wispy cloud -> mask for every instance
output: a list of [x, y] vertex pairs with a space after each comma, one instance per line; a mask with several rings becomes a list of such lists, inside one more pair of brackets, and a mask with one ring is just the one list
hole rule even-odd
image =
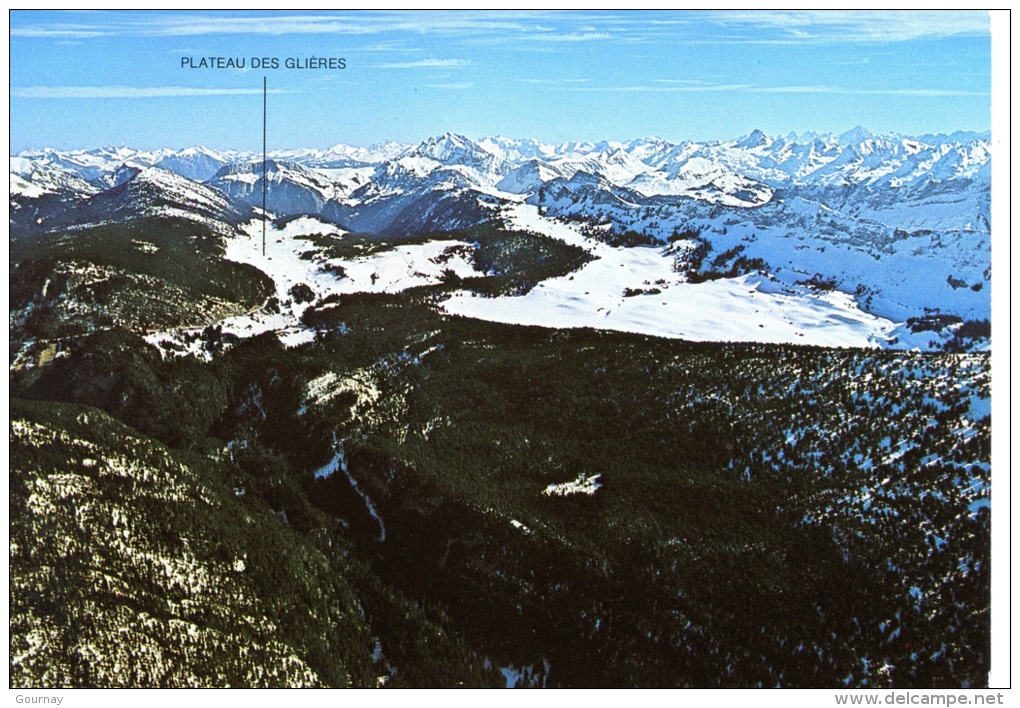
[[198, 16], [179, 15], [170, 17], [156, 25], [145, 25], [142, 29], [148, 33], [175, 36], [189, 36], [219, 34], [291, 35], [296, 34], [371, 34], [378, 31], [376, 24], [342, 16], [303, 16], [273, 15], [253, 17], [241, 17], [231, 16], [221, 17], [204, 15]]
[[168, 13], [132, 13], [112, 12], [94, 13], [92, 22], [51, 24], [40, 18], [30, 25], [12, 27], [9, 35], [23, 37], [68, 37], [83, 38], [129, 34], [153, 36], [251, 35], [305, 35], [309, 34], [368, 35], [390, 32], [429, 34], [469, 35], [481, 32], [519, 32], [532, 30], [531, 21], [545, 15], [540, 13], [421, 11], [417, 12], [369, 11], [353, 13], [285, 14], [279, 12], [245, 15], [221, 13], [179, 11]]
[[816, 11], [723, 11], [680, 11], [657, 13], [589, 13], [544, 11], [408, 12], [376, 11], [302, 14], [277, 12], [245, 15], [184, 11], [152, 13], [97, 12], [70, 22], [47, 22], [47, 15], [33, 15], [30, 23], [19, 23], [20, 13], [13, 13], [10, 37], [84, 39], [127, 34], [153, 36], [252, 35], [378, 35], [389, 32], [452, 38], [468, 42], [501, 42], [509, 40], [545, 43], [679, 41], [713, 44], [770, 44], [891, 42], [959, 35], [989, 35], [989, 14], [984, 11]]
[[635, 92], [668, 93], [697, 92], [733, 92], [754, 89], [753, 85], [747, 84], [680, 84], [676, 85], [660, 83], [618, 86], [597, 86], [568, 88], [567, 90], [582, 92], [618, 92], [622, 93]]
[[589, 83], [591, 79], [583, 78], [546, 79], [540, 78], [517, 78], [516, 82], [535, 85], [547, 85], [558, 86]]
[[467, 67], [471, 62], [467, 60], [457, 59], [424, 59], [404, 62], [393, 62], [376, 64], [373, 68], [380, 69], [406, 69], [429, 68], [442, 68], [447, 69]]
[[89, 25], [52, 25], [54, 26], [16, 27], [10, 27], [10, 37], [40, 38], [47, 39], [89, 39], [114, 35], [116, 32]]
[[838, 95], [874, 95], [897, 96], [938, 97], [967, 96], [989, 96], [990, 92], [943, 89], [909, 88], [875, 89], [851, 89], [833, 86], [816, 85], [790, 86], [756, 87], [748, 88], [750, 92], [767, 93], [833, 94]]
[[[776, 32], [780, 41], [792, 43], [843, 42], [894, 42], [959, 35], [989, 35], [989, 14], [983, 11], [867, 10], [743, 11], [728, 11], [709, 12], [705, 18], [718, 25]], [[748, 40], [757, 43], [769, 40], [763, 37], [755, 37]], [[736, 37], [726, 41], [739, 41]]]
[[681, 85], [690, 86], [700, 86], [711, 85], [711, 83], [707, 81], [699, 79], [653, 79], [654, 83]]
[[[202, 88], [179, 86], [140, 87], [111, 85], [109, 86], [37, 86], [11, 87], [10, 94], [12, 98], [47, 99], [110, 99], [133, 98], [153, 98], [203, 96], [217, 96], [263, 94], [262, 88]], [[273, 94], [293, 93], [292, 91], [271, 89], [267, 92]]]
[[878, 95], [885, 96], [950, 97], [959, 96], [989, 96], [991, 92], [948, 89], [924, 88], [893, 88], [859, 89], [825, 85], [789, 85], [767, 86], [751, 84], [715, 84], [692, 80], [654, 79], [652, 83], [616, 86], [572, 86], [563, 87], [566, 91], [604, 93], [683, 93], [716, 92], [784, 94]]
[[573, 32], [569, 33], [546, 33], [528, 34], [524, 35], [519, 39], [526, 40], [549, 42], [559, 42], [570, 43], [600, 40], [608, 40], [613, 36], [608, 33], [604, 32]]
[[395, 40], [393, 41], [386, 41], [352, 47], [352, 51], [365, 52], [379, 52], [394, 53], [398, 52], [411, 53], [423, 51], [421, 48], [410, 46], [403, 40]]
[[442, 34], [467, 34], [490, 31], [520, 31], [530, 28], [520, 19], [529, 17], [528, 13], [486, 12], [445, 12], [431, 11], [407, 12], [382, 11], [313, 15], [282, 15], [278, 13], [248, 17], [240, 16], [211, 17], [207, 15], [185, 15], [171, 16], [156, 23], [150, 23], [144, 28], [148, 33], [171, 35], [228, 34], [374, 34], [385, 32], [396, 32]]
[[192, 36], [212, 34], [297, 34], [320, 33], [362, 33], [373, 30], [358, 22], [346, 22], [338, 17], [273, 15], [254, 17], [220, 16], [206, 13], [145, 15], [125, 13], [95, 13], [96, 19], [89, 23], [63, 23], [47, 24], [43, 22], [25, 26], [10, 27], [10, 37], [53, 38], [65, 37], [82, 39], [129, 34], [180, 36]]
[[468, 90], [474, 87], [474, 82], [461, 82], [459, 83], [434, 83], [426, 84], [426, 87], [431, 88], [449, 90]]

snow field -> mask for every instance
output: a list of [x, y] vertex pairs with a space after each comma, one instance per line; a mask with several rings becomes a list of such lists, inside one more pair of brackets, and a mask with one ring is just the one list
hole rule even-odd
[[[852, 296], [838, 291], [792, 290], [757, 274], [692, 284], [673, 270], [673, 256], [660, 247], [615, 248], [582, 235], [570, 225], [540, 215], [537, 206], [515, 202], [502, 209], [510, 228], [536, 232], [584, 248], [597, 257], [575, 272], [542, 282], [523, 296], [482, 297], [470, 291], [458, 291], [442, 306], [447, 313], [495, 322], [561, 328], [589, 327], [695, 341], [789, 343], [836, 347], [884, 347], [892, 337], [905, 334], [900, 323], [862, 311]], [[470, 243], [448, 240], [398, 246], [374, 255], [341, 260], [302, 259], [302, 254], [315, 248], [303, 235], [341, 232], [334, 224], [312, 217], [298, 218], [281, 227], [266, 223], [266, 253], [262, 252], [262, 220], [252, 220], [242, 227], [243, 234], [227, 241], [226, 258], [256, 267], [274, 279], [280, 312], [261, 310], [222, 321], [223, 330], [244, 338], [274, 330], [288, 346], [312, 341], [315, 332], [300, 323], [301, 314], [311, 303], [296, 303], [289, 292], [296, 284], [307, 284], [317, 300], [335, 293], [377, 292], [396, 293], [411, 287], [439, 283], [447, 269], [464, 278], [479, 274], [470, 261]], [[796, 239], [780, 240], [779, 251], [793, 250], [812, 267], [846, 254], [844, 249], [833, 245], [824, 253], [800, 247]], [[906, 253], [888, 256], [894, 275], [897, 271]], [[340, 266], [344, 275], [325, 270], [325, 266]], [[464, 247], [465, 253], [446, 253], [454, 246]], [[916, 292], [942, 284], [923, 284]], [[905, 287], [909, 280], [903, 272], [901, 282]]]
[[[615, 248], [587, 239], [567, 225], [542, 218], [534, 206], [519, 203], [506, 212], [513, 227], [539, 232], [586, 248], [598, 257], [574, 273], [542, 282], [526, 295], [486, 298], [465, 292], [457, 293], [443, 306], [448, 313], [493, 321], [551, 327], [591, 327], [697, 341], [729, 341], [869, 347], [880, 346], [898, 325], [859, 310], [851, 297], [842, 293], [794, 295], [764, 291], [762, 276], [744, 276], [695, 284], [682, 282], [682, 277], [672, 271], [672, 258], [659, 247]], [[623, 294], [629, 288], [646, 292], [628, 297]]]
[[[304, 260], [301, 255], [314, 248], [310, 242], [296, 237], [309, 234], [342, 232], [334, 225], [312, 217], [303, 217], [290, 222], [280, 229], [270, 222], [266, 224], [265, 255], [262, 250], [262, 221], [258, 219], [245, 223], [241, 237], [228, 240], [225, 257], [229, 260], [252, 265], [270, 276], [276, 284], [276, 296], [280, 302], [280, 313], [256, 312], [226, 319], [222, 324], [224, 331], [243, 337], [253, 336], [268, 331], [276, 331], [287, 346], [312, 341], [315, 332], [300, 323], [301, 314], [310, 303], [295, 303], [289, 292], [293, 286], [303, 283], [310, 287], [318, 300], [332, 293], [377, 292], [398, 292], [410, 287], [438, 283], [447, 268], [462, 276], [475, 275], [475, 271], [463, 256], [455, 255], [444, 262], [439, 258], [448, 247], [468, 245], [458, 241], [435, 241], [423, 244], [407, 245], [366, 257], [347, 260]], [[346, 274], [343, 278], [322, 268], [326, 265], [340, 265]]]

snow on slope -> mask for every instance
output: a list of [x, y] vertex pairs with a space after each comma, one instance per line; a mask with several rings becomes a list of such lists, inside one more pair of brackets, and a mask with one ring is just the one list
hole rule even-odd
[[171, 171], [156, 167], [152, 167], [140, 171], [130, 179], [137, 185], [146, 184], [153, 186], [162, 200], [213, 213], [225, 212], [231, 210], [231, 205], [222, 193], [203, 184], [184, 177]]
[[[220, 323], [224, 331], [243, 337], [253, 336], [271, 331], [278, 332], [284, 342], [296, 344], [311, 340], [315, 333], [303, 331], [299, 319], [304, 305], [294, 303], [288, 291], [299, 283], [306, 283], [319, 295], [329, 291], [333, 284], [328, 281], [335, 276], [319, 269], [317, 264], [299, 259], [303, 244], [307, 248], [307, 242], [297, 241], [293, 237], [306, 233], [318, 233], [336, 227], [313, 217], [291, 221], [281, 230], [270, 222], [265, 224], [265, 256], [262, 251], [262, 220], [254, 219], [242, 225], [243, 235], [226, 240], [225, 259], [250, 264], [272, 277], [276, 285], [276, 296], [281, 303], [280, 312], [269, 312], [264, 308], [245, 315], [230, 317]], [[150, 334], [146, 339], [154, 344], [164, 341], [176, 341], [176, 332]], [[191, 353], [198, 353], [193, 345]]]
[[[302, 283], [312, 289], [316, 300], [333, 293], [376, 292], [396, 292], [412, 287], [438, 283], [445, 270], [452, 270], [461, 277], [478, 274], [462, 254], [439, 258], [448, 248], [469, 245], [459, 241], [447, 240], [401, 246], [369, 256], [346, 260], [305, 260], [301, 254], [314, 249], [311, 243], [298, 237], [309, 234], [333, 233], [343, 236], [343, 232], [334, 225], [314, 217], [302, 217], [289, 222], [281, 228], [270, 222], [265, 224], [265, 255], [262, 246], [263, 220], [255, 219], [241, 225], [242, 235], [227, 240], [225, 259], [252, 265], [271, 277], [276, 285], [276, 297], [280, 303], [279, 312], [271, 312], [264, 308], [248, 314], [229, 318], [221, 323], [223, 331], [242, 337], [248, 337], [271, 331], [276, 332], [287, 346], [313, 341], [315, 332], [301, 324], [300, 317], [310, 302], [297, 302], [289, 290]], [[148, 338], [152, 342], [175, 339], [171, 333], [159, 333]], [[346, 275], [340, 276], [324, 267], [341, 265]]]
[[[467, 291], [456, 292], [443, 306], [447, 313], [498, 322], [553, 327], [588, 327], [699, 341], [728, 341], [866, 347], [882, 346], [899, 331], [898, 323], [860, 311], [852, 297], [844, 293], [802, 291], [794, 293], [761, 275], [748, 275], [693, 284], [673, 270], [672, 256], [659, 247], [615, 248], [582, 235], [570, 225], [541, 216], [535, 206], [519, 203], [506, 207], [504, 213], [511, 228], [538, 232], [587, 249], [597, 258], [572, 274], [544, 281], [524, 296], [482, 297]], [[448, 240], [398, 246], [373, 255], [343, 260], [307, 260], [300, 256], [314, 247], [299, 235], [338, 232], [337, 226], [313, 217], [301, 217], [281, 227], [266, 224], [266, 254], [262, 255], [262, 220], [251, 220], [242, 226], [243, 235], [227, 240], [226, 258], [255, 266], [273, 278], [280, 307], [277, 313], [265, 309], [222, 321], [223, 331], [246, 337], [274, 330], [285, 344], [294, 345], [313, 340], [314, 331], [301, 325], [300, 316], [310, 302], [296, 302], [289, 290], [302, 282], [313, 291], [316, 301], [332, 293], [397, 292], [415, 286], [438, 283], [447, 269], [462, 277], [478, 275], [470, 260], [471, 244]], [[163, 333], [149, 338], [152, 342], [173, 337]], [[342, 267], [342, 276], [326, 267]]]
[[10, 182], [10, 196], [17, 196], [34, 199], [51, 192], [48, 189], [32, 183], [13, 171], [11, 171], [9, 176]]
[[[584, 247], [598, 257], [576, 273], [542, 283], [523, 297], [485, 298], [459, 292], [445, 305], [448, 311], [497, 321], [572, 327], [589, 326], [692, 339], [873, 346], [901, 336], [898, 346], [913, 344], [896, 323], [936, 308], [971, 320], [987, 317], [985, 281], [989, 279], [988, 174], [990, 157], [987, 138], [977, 135], [907, 138], [853, 130], [841, 135], [771, 138], [758, 130], [739, 140], [673, 144], [660, 139], [547, 146], [533, 141], [494, 137], [475, 142], [453, 133], [429, 139], [420, 145], [373, 155], [376, 165], [342, 147], [293, 155], [293, 159], [320, 164], [325, 189], [316, 192], [321, 199], [331, 192], [353, 214], [370, 207], [386, 217], [420, 196], [470, 188], [510, 203], [508, 214], [511, 227], [528, 228]], [[343, 268], [341, 277], [299, 258], [301, 249], [291, 244], [270, 263], [251, 254], [237, 257], [268, 272], [277, 280], [282, 302], [290, 285], [305, 281], [319, 298], [332, 292], [391, 291], [438, 281], [443, 270], [472, 275], [469, 255], [457, 255], [449, 263], [437, 258], [451, 242], [397, 247], [374, 256], [331, 263]], [[615, 248], [590, 240], [571, 228], [518, 203], [522, 198], [538, 202], [551, 215], [580, 216], [665, 238], [677, 227], [694, 225], [710, 237], [714, 257], [739, 247], [744, 257], [766, 261], [771, 272], [692, 284], [673, 270], [673, 257], [660, 248]], [[279, 315], [295, 337], [299, 310]], [[300, 221], [271, 234], [291, 242]], [[301, 274], [289, 277], [277, 260], [285, 257]], [[815, 276], [839, 290], [809, 287]], [[324, 213], [352, 224], [316, 205], [300, 211]], [[245, 331], [271, 327], [245, 322]]]
[[443, 305], [448, 313], [494, 321], [551, 327], [590, 327], [701, 341], [731, 341], [812, 344], [826, 346], [879, 346], [890, 337], [897, 324], [861, 311], [850, 296], [839, 292], [795, 295], [771, 291], [770, 282], [760, 276], [744, 276], [695, 284], [687, 283], [672, 269], [672, 259], [659, 248], [618, 249], [591, 241], [564, 224], [541, 217], [535, 206], [518, 204], [506, 211], [510, 222], [516, 228], [532, 230], [588, 248], [597, 258], [572, 274], [542, 282], [525, 296], [485, 298], [461, 291]]
[[362, 258], [335, 262], [341, 264], [347, 275], [333, 291], [341, 293], [366, 292], [397, 292], [413, 287], [439, 283], [445, 270], [451, 270], [461, 277], [477, 276], [478, 273], [463, 255], [452, 255], [448, 260], [440, 258], [448, 248], [469, 247], [465, 242], [451, 240], [442, 240], [419, 244], [399, 246], [393, 249]]
[[9, 158], [10, 170], [10, 196], [31, 199], [38, 198], [46, 194], [64, 194], [75, 197], [86, 197], [95, 193], [97, 188], [58, 166], [45, 162], [34, 161], [26, 158], [13, 156]]
[[[812, 344], [826, 346], [878, 346], [885, 342], [898, 325], [860, 311], [851, 297], [840, 292], [791, 294], [782, 292], [762, 276], [748, 276], [691, 284], [672, 270], [672, 258], [660, 248], [614, 248], [581, 235], [569, 225], [540, 216], [535, 206], [515, 203], [505, 213], [512, 228], [535, 231], [587, 249], [598, 258], [572, 274], [542, 282], [525, 296], [488, 298], [461, 291], [443, 305], [447, 312], [491, 321], [555, 327], [590, 327], [701, 341], [739, 341]], [[301, 325], [300, 316], [309, 303], [297, 303], [288, 291], [297, 284], [308, 284], [318, 300], [332, 293], [395, 292], [414, 286], [438, 283], [447, 268], [463, 277], [477, 274], [465, 253], [439, 259], [452, 246], [470, 247], [468, 243], [446, 240], [400, 246], [369, 256], [343, 260], [305, 260], [300, 257], [313, 246], [300, 235], [338, 231], [334, 225], [305, 216], [279, 228], [270, 223], [266, 229], [266, 255], [262, 255], [262, 220], [253, 220], [243, 225], [243, 235], [227, 241], [226, 258], [253, 265], [273, 277], [281, 311], [273, 313], [264, 310], [227, 319], [222, 324], [224, 331], [246, 337], [274, 330], [288, 346], [313, 340], [314, 331]], [[323, 268], [328, 265], [343, 267], [343, 277]], [[153, 341], [168, 337], [154, 334]]]

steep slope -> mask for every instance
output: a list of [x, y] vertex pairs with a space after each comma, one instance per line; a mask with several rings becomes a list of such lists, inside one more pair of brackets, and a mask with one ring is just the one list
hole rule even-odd
[[[270, 510], [253, 507], [231, 489], [227, 474], [205, 458], [169, 450], [132, 432], [96, 409], [14, 402], [11, 425], [11, 682], [19, 687], [214, 686], [305, 686], [367, 683], [371, 637], [349, 584], [334, 576], [326, 556], [298, 543]], [[303, 616], [304, 629], [293, 620]]]
[[462, 135], [451, 133], [447, 133], [440, 136], [427, 139], [404, 155], [407, 157], [430, 160], [445, 166], [457, 165], [471, 168], [481, 175], [500, 175], [505, 169], [505, 161], [498, 155]]
[[153, 167], [145, 168], [123, 164], [108, 174], [109, 185], [84, 198], [66, 199], [49, 211], [38, 225], [47, 231], [72, 230], [151, 217], [183, 219], [197, 223], [219, 232], [226, 233], [249, 213], [248, 207], [231, 199], [219, 190], [160, 168]]
[[[582, 171], [645, 194], [683, 196], [709, 202], [751, 207], [767, 202], [775, 190], [817, 201], [851, 216], [878, 220], [895, 229], [988, 230], [989, 135], [976, 133], [916, 136], [882, 135], [857, 127], [840, 135], [792, 134], [773, 138], [758, 130], [736, 140], [674, 143], [657, 137], [621, 142], [574, 142], [548, 146], [534, 140], [491, 137], [476, 141], [450, 133], [428, 139], [413, 147], [391, 143], [361, 149], [341, 144], [324, 150], [304, 149], [272, 152], [273, 161], [329, 171], [332, 176], [280, 175], [289, 199], [297, 199], [304, 212], [319, 213], [332, 197], [344, 199], [365, 182], [360, 174], [379, 167], [371, 180], [377, 187], [353, 198], [355, 202], [373, 201], [383, 196], [399, 198], [411, 191], [452, 187], [489, 191], [495, 188], [519, 194], [532, 194], [545, 182]], [[109, 187], [109, 176], [123, 164], [166, 167], [190, 178], [205, 178], [218, 164], [259, 160], [255, 156], [196, 148], [144, 152], [123, 147], [73, 151], [39, 150], [20, 153], [24, 159], [56, 166], [84, 179]], [[236, 177], [231, 193], [247, 193], [256, 179]], [[281, 213], [300, 213], [283, 199]], [[329, 180], [344, 184], [337, 195]]]
[[[419, 685], [448, 681], [450, 673], [471, 686], [490, 684], [495, 680], [408, 600], [382, 586], [352, 554], [349, 542], [331, 533], [329, 523], [304, 504], [321, 528], [318, 539], [293, 530], [285, 511], [265, 503], [273, 472], [162, 446], [96, 409], [57, 403], [13, 401], [11, 423], [11, 685], [29, 688], [119, 687], [227, 687], [374, 686], [410, 680]], [[418, 648], [430, 644], [434, 665]], [[300, 521], [294, 507], [289, 507], [294, 522]]]
[[695, 157], [672, 165], [663, 172], [641, 174], [627, 183], [629, 187], [647, 196], [662, 195], [677, 195], [709, 203], [718, 203], [730, 206], [747, 207], [759, 206], [768, 202], [774, 193], [764, 184], [740, 175], [704, 158]]
[[10, 269], [11, 297], [10, 340], [26, 347], [22, 354], [31, 361], [41, 351], [60, 348], [62, 340], [115, 326], [142, 332], [156, 328], [211, 325], [229, 316], [261, 307], [271, 292], [271, 281], [256, 269], [223, 260], [223, 236], [200, 223], [173, 217], [147, 217], [65, 233], [61, 231], [12, 246]]
[[[126, 656], [95, 630], [137, 596], [145, 613], [217, 628], [234, 632], [234, 610], [206, 617], [185, 576], [196, 566], [210, 594], [255, 586], [252, 615], [277, 623], [274, 637], [325, 681], [363, 683], [356, 657], [377, 653], [370, 677], [420, 686], [483, 682], [486, 663], [512, 681], [554, 686], [957, 686], [988, 681], [988, 355], [923, 354], [771, 345], [701, 345], [605, 331], [525, 328], [444, 316], [429, 306], [430, 293], [411, 291], [340, 296], [312, 307], [321, 336], [308, 346], [285, 348], [271, 336], [247, 340], [208, 363], [162, 357], [137, 342], [100, 338], [60, 371], [52, 364], [26, 393], [56, 398], [96, 385], [112, 360], [137, 369], [119, 390], [93, 400], [131, 424], [195, 423], [180, 443], [194, 452], [167, 449], [89, 409], [56, 407], [35, 412], [15, 406], [12, 455], [18, 563], [11, 569], [21, 598], [12, 632], [20, 657], [39, 623], [62, 638], [74, 627], [93, 650], [79, 665], [105, 667], [122, 656], [118, 677], [149, 666], [153, 652]], [[105, 584], [46, 585], [50, 566], [73, 578], [79, 541], [101, 572], [131, 583], [111, 597]], [[378, 644], [364, 642], [360, 612], [339, 661], [335, 634], [352, 625], [344, 602], [329, 631], [323, 611], [346, 586], [354, 591]], [[165, 385], [205, 392], [196, 406], [169, 406], [159, 392]], [[205, 669], [187, 654], [171, 681]], [[58, 643], [31, 666], [63, 665]], [[47, 624], [24, 620], [56, 608], [72, 608]], [[81, 605], [95, 611], [97, 623], [76, 621]], [[53, 546], [65, 549], [66, 566], [49, 559]], [[247, 681], [248, 661], [227, 662]], [[74, 510], [88, 521], [91, 536], [75, 524]], [[25, 545], [29, 532], [46, 538], [46, 544]], [[251, 664], [275, 660], [250, 653]]]
[[[226, 353], [238, 447], [272, 449], [289, 460], [322, 510], [343, 520], [346, 533], [379, 554], [372, 568], [383, 579], [449, 616], [451, 630], [508, 675], [552, 686], [840, 686], [979, 685], [987, 668], [988, 355], [938, 355], [771, 345], [702, 345], [602, 331], [524, 328], [443, 316], [430, 307], [431, 293], [420, 289], [394, 293], [351, 294], [316, 304], [307, 319], [321, 328], [317, 342], [292, 350], [253, 340]], [[895, 428], [874, 423], [896, 416]]]
[[222, 167], [235, 159], [234, 154], [211, 150], [202, 146], [198, 146], [170, 153], [156, 162], [154, 166], [171, 171], [184, 177], [198, 181], [205, 181], [211, 179]]
[[11, 159], [19, 205], [55, 203], [40, 224], [11, 216], [11, 677], [14, 686], [441, 686], [954, 688], [988, 685], [991, 615], [990, 266], [987, 135], [883, 136], [858, 128], [841, 135], [771, 137], [760, 131], [729, 141], [671, 143], [662, 139], [562, 144], [447, 134], [407, 148], [304, 150], [273, 156], [277, 214], [259, 214], [261, 162], [233, 161], [218, 170], [223, 191], [149, 164], [191, 169], [179, 151], [99, 150]]
[[512, 170], [496, 184], [497, 189], [514, 194], [530, 194], [536, 192], [545, 183], [558, 178], [568, 179], [574, 175], [573, 171], [542, 160], [531, 159]]
[[[325, 205], [341, 196], [336, 186], [323, 175], [296, 163], [268, 159], [265, 166], [266, 209], [271, 212], [284, 215], [303, 214], [317, 214], [323, 212]], [[219, 170], [208, 183], [235, 199], [251, 205], [261, 207], [263, 187], [263, 164], [262, 160], [228, 165]]]
[[108, 146], [99, 148], [66, 151], [49, 148], [23, 151], [18, 156], [32, 161], [50, 164], [65, 170], [84, 180], [92, 182], [101, 181], [104, 176], [114, 171], [124, 163], [129, 162], [145, 167], [151, 166], [163, 155], [159, 153], [151, 153], [123, 146], [118, 147]]
[[29, 234], [42, 232], [48, 229], [50, 219], [75, 203], [86, 199], [100, 191], [98, 187], [51, 163], [13, 157], [10, 160], [10, 199], [9, 221], [12, 239], [20, 238]]

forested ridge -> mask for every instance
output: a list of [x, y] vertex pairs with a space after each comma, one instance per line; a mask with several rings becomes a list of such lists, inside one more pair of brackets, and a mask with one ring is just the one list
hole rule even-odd
[[287, 349], [270, 333], [224, 347], [214, 328], [204, 333], [210, 360], [167, 356], [118, 324], [68, 340], [54, 359], [12, 371], [11, 475], [12, 683], [16, 685], [229, 685], [862, 686], [985, 686], [989, 663], [990, 417], [989, 356], [765, 345], [697, 344], [630, 334], [501, 325], [445, 315], [431, 305], [448, 283], [391, 294], [338, 295], [311, 305], [302, 320], [319, 331], [314, 343]]

